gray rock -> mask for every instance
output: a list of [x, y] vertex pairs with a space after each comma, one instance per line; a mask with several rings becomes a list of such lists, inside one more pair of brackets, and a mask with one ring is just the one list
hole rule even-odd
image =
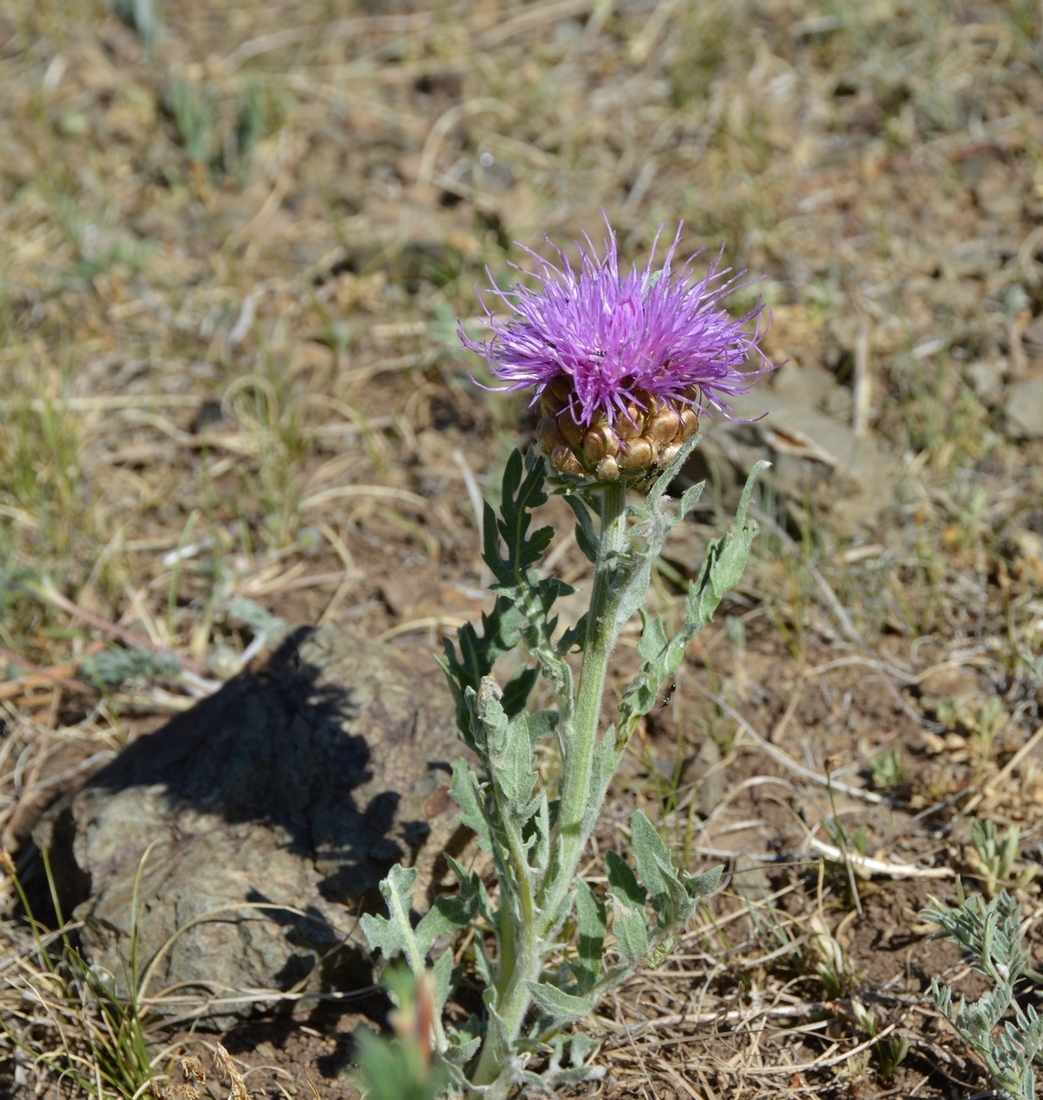
[[773, 465], [760, 479], [784, 502], [793, 522], [803, 527], [808, 506], [828, 510], [830, 528], [845, 533], [873, 530], [880, 514], [894, 502], [895, 478], [893, 466], [873, 433], [859, 435], [848, 425], [813, 408], [804, 392], [779, 393], [763, 389], [735, 402], [736, 411], [743, 417], [764, 417], [753, 422], [737, 423], [719, 417], [704, 426], [704, 440], [687, 464], [683, 473], [694, 482], [709, 477], [711, 484], [723, 490], [725, 509], [733, 509], [750, 468], [760, 459], [768, 459]]
[[219, 1027], [273, 999], [248, 991], [353, 989], [371, 983], [374, 969], [356, 925], [359, 910], [376, 904], [376, 886], [391, 865], [402, 859], [417, 866], [429, 901], [445, 871], [444, 853], [462, 854], [469, 842], [448, 792], [451, 762], [460, 752], [449, 693], [430, 654], [413, 655], [328, 626], [315, 633], [297, 631], [261, 669], [241, 674], [214, 695], [134, 745], [50, 811], [34, 832], [34, 840], [50, 859], [63, 909], [80, 921], [84, 955], [125, 996], [128, 991], [135, 938], [139, 985], [161, 1013], [204, 1016]]
[[1004, 410], [1006, 425], [1006, 434], [1013, 439], [1026, 439], [1043, 438], [1043, 377], [1013, 383], [1009, 388]]

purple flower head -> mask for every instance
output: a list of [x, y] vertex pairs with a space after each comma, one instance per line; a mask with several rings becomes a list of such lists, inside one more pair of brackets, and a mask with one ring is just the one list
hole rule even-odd
[[[507, 392], [533, 387], [535, 405], [548, 385], [558, 379], [568, 380], [572, 394], [570, 411], [577, 424], [590, 426], [600, 414], [613, 426], [619, 416], [629, 417], [627, 406], [644, 407], [648, 394], [711, 415], [716, 411], [737, 420], [728, 399], [748, 392], [761, 375], [774, 368], [758, 347], [764, 332], [759, 323], [762, 303], [735, 321], [719, 305], [729, 294], [749, 283], [712, 262], [704, 279], [692, 281], [693, 256], [675, 273], [671, 267], [681, 234], [682, 222], [661, 266], [652, 267], [661, 227], [645, 267], [620, 274], [616, 236], [606, 219], [609, 235], [602, 260], [587, 234], [578, 246], [581, 263], [577, 272], [563, 251], [554, 246], [560, 266], [527, 249], [543, 288], [539, 292], [518, 284], [505, 292], [493, 287], [488, 290], [512, 311], [506, 319], [498, 319], [482, 298], [492, 336], [488, 342], [472, 341], [461, 331], [462, 345], [486, 358]], [[761, 358], [760, 367], [744, 373], [741, 369], [753, 352]]]

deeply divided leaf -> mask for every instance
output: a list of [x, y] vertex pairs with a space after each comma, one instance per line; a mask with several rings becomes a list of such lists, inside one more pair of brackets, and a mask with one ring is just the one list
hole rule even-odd
[[418, 872], [414, 869], [395, 864], [380, 885], [380, 891], [389, 909], [389, 918], [365, 913], [360, 919], [360, 925], [372, 950], [378, 950], [390, 961], [399, 951], [409, 955], [413, 942], [413, 932], [408, 917]]

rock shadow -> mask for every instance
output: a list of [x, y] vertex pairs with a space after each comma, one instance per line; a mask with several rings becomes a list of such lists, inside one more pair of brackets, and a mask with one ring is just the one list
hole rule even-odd
[[[286, 989], [300, 984], [317, 966], [323, 974], [311, 987], [342, 988], [349, 971], [362, 976], [354, 915], [376, 899], [376, 886], [395, 861], [417, 862], [439, 820], [458, 830], [447, 793], [456, 741], [451, 709], [431, 658], [386, 647], [351, 632], [302, 628], [291, 635], [262, 667], [240, 673], [216, 693], [137, 741], [47, 813], [33, 837], [48, 854], [61, 907], [84, 921], [84, 942], [95, 960], [114, 973], [129, 957], [131, 939], [137, 937], [146, 959], [163, 958], [157, 975], [163, 982], [218, 985], [227, 995], [251, 986]], [[357, 942], [347, 963], [343, 950], [349, 937]]]

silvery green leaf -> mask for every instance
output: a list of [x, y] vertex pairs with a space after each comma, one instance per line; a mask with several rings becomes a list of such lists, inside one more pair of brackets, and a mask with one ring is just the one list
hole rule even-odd
[[491, 852], [493, 844], [484, 797], [478, 779], [467, 762], [459, 759], [453, 762], [453, 776], [450, 791], [460, 808], [460, 821], [475, 832], [478, 838], [480, 848]]
[[720, 556], [711, 571], [710, 577], [712, 590], [718, 601], [740, 582], [747, 561], [753, 534], [751, 528], [743, 528], [726, 539], [721, 550]]
[[664, 911], [663, 927], [668, 927], [677, 923], [686, 924], [691, 918], [697, 903], [689, 894], [672, 863], [666, 864], [660, 863], [667, 886], [668, 905]]
[[[516, 449], [507, 460], [502, 481], [501, 506], [502, 519], [497, 519], [490, 506], [486, 505], [484, 525], [485, 549], [483, 556], [488, 566], [501, 584], [508, 586], [516, 583], [517, 569], [526, 570], [538, 562], [553, 534], [553, 529], [544, 527], [529, 537], [527, 533], [533, 509], [545, 503], [547, 498], [543, 490], [546, 466], [541, 457], [530, 452], [526, 459], [523, 481], [523, 458]], [[501, 537], [507, 546], [507, 558], [501, 557], [499, 543]]]
[[641, 609], [643, 629], [638, 651], [644, 660], [640, 670], [625, 690], [619, 705], [620, 736], [624, 742], [628, 740], [639, 719], [648, 713], [654, 705], [664, 680], [675, 672], [684, 648], [679, 649], [677, 661], [673, 661], [673, 651], [667, 639], [661, 619]]
[[536, 781], [532, 748], [526, 716], [522, 715], [510, 722], [505, 728], [503, 741], [498, 752], [490, 753], [491, 776], [496, 786], [503, 794], [512, 812], [520, 814], [522, 805], [529, 800]]
[[542, 790], [538, 793], [531, 819], [535, 835], [535, 841], [532, 848], [531, 865], [536, 875], [541, 876], [545, 873], [549, 864], [551, 831], [549, 807], [546, 791]]
[[481, 1036], [463, 1037], [458, 1038], [459, 1033], [454, 1033], [451, 1043], [443, 1056], [446, 1062], [451, 1066], [464, 1067], [478, 1051], [481, 1043]]
[[669, 851], [656, 829], [642, 811], [638, 810], [634, 815], [631, 832], [634, 857], [639, 875], [647, 888], [652, 895], [667, 893], [669, 889], [668, 881], [671, 877], [676, 879], [677, 875], [673, 868]]
[[467, 696], [472, 709], [474, 735], [481, 751], [483, 747], [489, 758], [502, 753], [507, 737], [508, 719], [501, 703], [502, 694], [497, 683], [491, 676], [482, 677], [478, 691]]
[[610, 850], [606, 854], [606, 863], [607, 875], [612, 892], [632, 910], [643, 912], [647, 899], [647, 892], [639, 882], [630, 866], [616, 853]]
[[453, 950], [447, 949], [442, 954], [431, 970], [434, 985], [436, 1014], [440, 1017], [446, 1002], [455, 985], [454, 976], [454, 955]]
[[637, 647], [639, 655], [647, 662], [652, 662], [661, 656], [667, 645], [668, 641], [665, 629], [661, 617], [642, 608], [640, 612], [642, 623], [642, 635]]
[[460, 897], [465, 901], [474, 901], [477, 913], [492, 924], [494, 918], [489, 898], [483, 881], [477, 873], [466, 868], [447, 852], [443, 854], [449, 866], [458, 879], [460, 886]]
[[710, 896], [718, 887], [722, 876], [723, 866], [718, 866], [694, 876], [684, 873], [682, 879], [686, 890], [691, 898], [696, 899]]
[[606, 909], [605, 904], [595, 896], [589, 885], [582, 878], [577, 878], [575, 888], [575, 899], [579, 937], [578, 950], [580, 967], [585, 979], [580, 984], [586, 989], [596, 981], [600, 972], [607, 926]]
[[553, 1019], [556, 1024], [570, 1023], [583, 1018], [592, 1012], [596, 1004], [595, 1000], [566, 993], [554, 986], [544, 983], [528, 981], [526, 985], [538, 1007]]
[[[458, 728], [462, 737], [471, 747], [469, 715], [465, 699], [467, 688], [477, 691], [482, 677], [490, 673], [497, 659], [517, 646], [521, 640], [520, 629], [525, 623], [525, 616], [511, 597], [502, 595], [497, 598], [492, 613], [481, 615], [481, 633], [469, 622], [459, 629], [455, 645], [447, 638], [442, 639], [444, 654], [439, 662], [448, 679], [456, 707]], [[522, 669], [518, 670], [504, 690], [504, 708], [511, 717], [524, 708], [528, 695], [538, 675], [536, 670]]]
[[635, 815], [632, 827], [632, 840], [638, 871], [651, 894], [650, 901], [659, 918], [662, 927], [689, 920], [694, 909], [694, 903], [681, 880], [666, 846], [652, 824], [642, 812], [638, 811]]
[[631, 965], [638, 963], [644, 959], [649, 950], [648, 923], [643, 909], [636, 912], [613, 894], [612, 898], [613, 908], [613, 917], [612, 930], [615, 937], [618, 953], [624, 963]]
[[415, 931], [416, 940], [421, 953], [426, 956], [437, 939], [442, 936], [450, 934], [468, 926], [477, 909], [477, 899], [473, 897], [467, 898], [444, 893], [436, 898], [433, 905], [420, 921]]
[[566, 494], [565, 500], [575, 514], [577, 521], [575, 530], [577, 545], [590, 562], [595, 563], [597, 559], [598, 539], [594, 526], [590, 509], [585, 502], [575, 494]]
[[409, 916], [411, 896], [416, 884], [417, 870], [395, 864], [378, 887], [389, 909], [389, 918], [365, 913], [360, 919], [360, 925], [371, 949], [380, 951], [388, 961], [401, 951], [410, 959], [411, 965], [417, 953], [413, 931]]
[[613, 920], [612, 929], [617, 942], [617, 950], [625, 963], [636, 963], [646, 956], [649, 946], [647, 920], [645, 913], [647, 893], [637, 880], [632, 869], [617, 853], [610, 851], [606, 855], [606, 864], [613, 906]]
[[770, 464], [765, 461], [759, 461], [753, 468], [746, 482], [730, 535], [726, 539], [714, 577], [713, 583], [714, 591], [722, 595], [737, 585], [744, 569], [753, 535], [756, 531], [747, 525], [746, 517], [756, 480], [761, 470]]
[[691, 510], [700, 499], [705, 487], [705, 480], [691, 486], [683, 493], [678, 506], [678, 515], [682, 518], [686, 517]]
[[536, 745], [538, 741], [548, 738], [555, 732], [560, 720], [560, 716], [556, 710], [548, 709], [542, 709], [538, 711], [518, 716], [518, 720], [523, 720], [532, 746]]
[[747, 481], [731, 532], [723, 538], [713, 540], [708, 547], [705, 560], [696, 579], [691, 583], [686, 601], [686, 623], [683, 633], [689, 640], [700, 627], [710, 622], [717, 607], [726, 592], [738, 584], [747, 560], [755, 529], [746, 523], [746, 516], [756, 479], [760, 471], [767, 463], [759, 462], [754, 467]]
[[569, 1050], [571, 1064], [578, 1066], [586, 1065], [590, 1060], [601, 1048], [601, 1042], [593, 1037], [581, 1033], [570, 1036]]

